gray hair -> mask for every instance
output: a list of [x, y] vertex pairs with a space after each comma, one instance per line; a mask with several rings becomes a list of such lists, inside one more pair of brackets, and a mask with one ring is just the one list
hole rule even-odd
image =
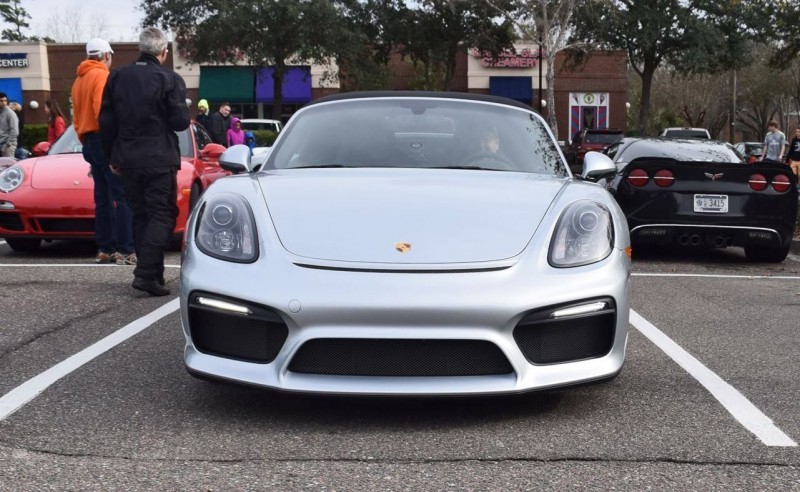
[[139, 39], [139, 47], [141, 52], [155, 56], [159, 55], [168, 47], [168, 39], [163, 31], [156, 27], [146, 27], [141, 33]]

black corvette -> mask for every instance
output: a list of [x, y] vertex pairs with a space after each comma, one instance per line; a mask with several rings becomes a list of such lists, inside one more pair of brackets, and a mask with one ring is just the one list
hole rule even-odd
[[743, 247], [748, 258], [754, 261], [780, 262], [788, 255], [797, 215], [798, 193], [796, 178], [788, 166], [780, 163], [760, 162], [750, 165], [727, 143], [712, 141], [626, 138], [604, 151], [617, 165], [618, 173], [605, 182], [626, 215], [633, 242], [640, 244], [676, 244], [687, 247], [705, 247], [722, 248], [732, 246]]

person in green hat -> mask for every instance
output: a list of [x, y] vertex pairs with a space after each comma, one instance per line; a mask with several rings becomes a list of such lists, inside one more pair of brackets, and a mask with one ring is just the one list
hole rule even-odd
[[209, 109], [208, 103], [206, 99], [201, 99], [198, 103], [198, 114], [196, 118], [196, 122], [201, 125], [204, 129], [208, 129], [208, 124], [210, 120]]

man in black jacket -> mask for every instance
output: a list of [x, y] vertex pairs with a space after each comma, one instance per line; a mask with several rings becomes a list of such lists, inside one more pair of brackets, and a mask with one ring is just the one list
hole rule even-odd
[[147, 27], [140, 35], [140, 57], [136, 63], [116, 69], [111, 73], [105, 86], [99, 120], [101, 137], [112, 169], [122, 175], [129, 203], [133, 212], [134, 237], [138, 261], [134, 271], [133, 288], [144, 291], [154, 296], [168, 295], [170, 291], [164, 285], [164, 254], [172, 239], [178, 213], [177, 202], [177, 171], [180, 166], [180, 151], [176, 132], [184, 130], [190, 125], [190, 115], [186, 100], [185, 83], [179, 75], [162, 67], [168, 52], [168, 39], [159, 28]]
[[230, 115], [231, 109], [229, 103], [226, 102], [221, 104], [218, 111], [211, 115], [209, 119], [209, 126], [206, 128], [214, 143], [227, 146], [227, 132], [229, 128]]

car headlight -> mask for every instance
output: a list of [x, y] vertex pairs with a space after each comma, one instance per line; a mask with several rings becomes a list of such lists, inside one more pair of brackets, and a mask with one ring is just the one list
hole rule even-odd
[[200, 250], [207, 255], [223, 260], [244, 263], [254, 262], [258, 256], [257, 238], [254, 218], [251, 210], [244, 198], [237, 194], [227, 193], [217, 195], [208, 199], [202, 206], [198, 217], [195, 242]]
[[15, 165], [10, 167], [9, 167], [0, 172], [0, 191], [8, 193], [19, 187], [24, 179], [25, 174], [22, 167]]
[[612, 251], [614, 240], [613, 225], [610, 212], [605, 206], [590, 200], [580, 200], [569, 205], [564, 211], [558, 221], [549, 249], [548, 262], [555, 267], [572, 267], [584, 265], [599, 261], [607, 257]]

